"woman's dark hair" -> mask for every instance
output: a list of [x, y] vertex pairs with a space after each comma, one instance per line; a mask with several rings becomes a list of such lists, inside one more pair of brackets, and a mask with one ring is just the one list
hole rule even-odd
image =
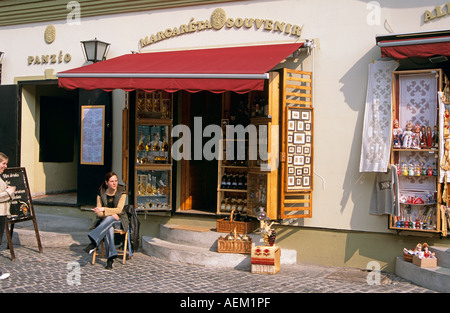
[[117, 178], [117, 174], [115, 172], [111, 171], [107, 173], [106, 172], [105, 178], [103, 182], [100, 187], [101, 188], [107, 189], [105, 188], [107, 188], [106, 183], [107, 182], [109, 181], [111, 177], [116, 176]]

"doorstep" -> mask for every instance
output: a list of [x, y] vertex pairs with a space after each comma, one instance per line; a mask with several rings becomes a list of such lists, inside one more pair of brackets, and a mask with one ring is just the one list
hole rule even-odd
[[[251, 266], [251, 258], [250, 254], [224, 253], [217, 253], [217, 240], [220, 236], [224, 237], [227, 234], [216, 232], [214, 228], [208, 229], [191, 229], [171, 224], [161, 224], [159, 228], [159, 237], [142, 236], [142, 249], [144, 254], [174, 262], [195, 265], [212, 267], [242, 269], [249, 270]], [[280, 264], [297, 264], [297, 250], [281, 249]], [[255, 245], [264, 245], [261, 234], [248, 234]]]

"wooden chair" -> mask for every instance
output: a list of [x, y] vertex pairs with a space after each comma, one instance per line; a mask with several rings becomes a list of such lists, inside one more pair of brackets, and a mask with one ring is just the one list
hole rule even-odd
[[[125, 264], [126, 260], [126, 255], [128, 251], [129, 254], [132, 259], [132, 255], [130, 249], [130, 245], [129, 232], [121, 229], [114, 229], [114, 234], [125, 235], [123, 249], [122, 251], [118, 251], [118, 256], [122, 256], [122, 264]], [[105, 258], [104, 246], [103, 245], [103, 241], [102, 239], [100, 246], [101, 250], [99, 254], [98, 249], [98, 248], [93, 252], [92, 263], [94, 266], [96, 259], [97, 255], [101, 255], [102, 258]]]

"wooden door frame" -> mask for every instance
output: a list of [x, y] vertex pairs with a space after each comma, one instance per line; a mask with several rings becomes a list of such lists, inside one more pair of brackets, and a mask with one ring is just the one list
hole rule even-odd
[[[192, 210], [192, 200], [190, 184], [190, 160], [181, 159], [180, 162], [180, 199], [180, 211]], [[191, 96], [189, 92], [182, 91], [181, 100], [181, 124], [188, 126], [190, 129], [191, 101]]]

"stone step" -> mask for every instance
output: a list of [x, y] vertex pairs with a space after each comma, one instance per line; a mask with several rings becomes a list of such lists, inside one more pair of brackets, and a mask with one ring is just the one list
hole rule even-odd
[[431, 246], [430, 249], [430, 251], [435, 252], [437, 258], [437, 262], [438, 266], [445, 267], [450, 269], [450, 247], [438, 246]]
[[402, 256], [396, 258], [395, 274], [413, 283], [426, 288], [440, 292], [450, 292], [450, 268], [446, 267], [439, 266], [435, 268], [422, 268], [410, 262], [405, 261]]
[[[166, 241], [200, 247], [209, 248], [213, 251], [217, 251], [217, 241], [220, 236], [225, 237], [227, 233], [218, 232], [213, 228], [177, 225], [173, 224], [160, 224], [159, 231], [159, 238]], [[252, 238], [252, 243], [259, 245], [264, 245], [263, 237], [259, 234], [252, 233], [247, 235]]]
[[[145, 254], [159, 258], [181, 263], [205, 266], [241, 269], [250, 270], [251, 258], [249, 254], [226, 253], [217, 253], [217, 241], [220, 236], [224, 237], [226, 234], [217, 232], [213, 229], [197, 228], [190, 226], [183, 227], [179, 225], [166, 224], [160, 226], [160, 232], [159, 237], [142, 236], [142, 249]], [[297, 264], [297, 251], [288, 249], [281, 248], [280, 264]], [[250, 234], [254, 245], [264, 245], [261, 235], [257, 234]]]

